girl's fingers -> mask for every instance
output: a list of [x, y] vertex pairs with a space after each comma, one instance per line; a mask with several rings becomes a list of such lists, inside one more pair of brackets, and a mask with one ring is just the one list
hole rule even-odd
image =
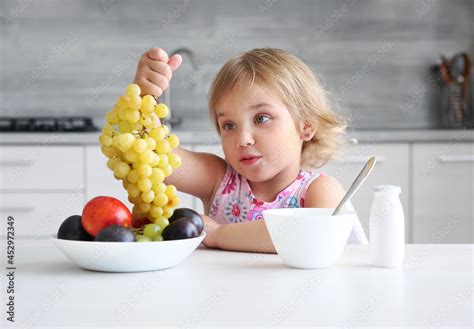
[[171, 67], [167, 64], [166, 63], [157, 61], [149, 60], [147, 64], [147, 65], [150, 70], [155, 72], [155, 73], [163, 75], [169, 80], [172, 78], [172, 71]]
[[140, 86], [141, 90], [141, 94], [142, 96], [147, 95], [152, 95], [158, 97], [160, 97], [163, 92], [163, 90], [145, 77], [142, 77], [142, 78], [135, 82], [136, 83]]
[[171, 57], [168, 62], [169, 67], [170, 67], [173, 72], [180, 66], [182, 62], [182, 58], [180, 54], [176, 54], [172, 56]]
[[165, 63], [168, 63], [169, 59], [168, 54], [162, 49], [157, 47], [153, 47], [147, 51], [147, 57], [152, 60], [161, 61]]
[[146, 75], [146, 79], [157, 86], [161, 88], [161, 90], [165, 90], [168, 88], [169, 84], [169, 79], [163, 75], [155, 72], [153, 71], [149, 71]]
[[155, 47], [148, 50], [141, 58], [139, 62], [134, 82], [138, 83], [142, 90], [142, 95], [150, 94], [159, 97], [169, 86], [170, 81], [172, 77], [172, 73], [181, 65], [182, 61], [181, 55], [177, 54], [174, 55], [169, 58], [167, 53], [163, 49]]

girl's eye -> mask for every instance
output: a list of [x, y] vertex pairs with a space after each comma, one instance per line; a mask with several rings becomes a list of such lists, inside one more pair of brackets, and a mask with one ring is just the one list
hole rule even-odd
[[264, 123], [269, 120], [269, 117], [265, 115], [259, 115], [255, 117], [255, 121], [257, 124], [261, 124]]
[[225, 130], [229, 130], [233, 129], [235, 125], [232, 123], [225, 123], [222, 125], [222, 129]]

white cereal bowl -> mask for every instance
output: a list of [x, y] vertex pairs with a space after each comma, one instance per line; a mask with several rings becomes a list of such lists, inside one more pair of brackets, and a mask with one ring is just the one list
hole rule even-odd
[[151, 242], [111, 242], [79, 241], [59, 239], [54, 235], [50, 237], [58, 249], [75, 264], [83, 268], [96, 271], [111, 272], [137, 272], [159, 270], [172, 267], [182, 262], [197, 248], [207, 234], [203, 231], [199, 237], [187, 239]]
[[335, 216], [331, 216], [334, 208], [284, 208], [280, 209], [263, 210], [264, 221], [276, 250], [284, 263], [290, 267], [307, 269], [326, 268], [335, 263], [342, 253], [344, 249], [351, 231], [355, 217], [355, 212], [346, 212]]

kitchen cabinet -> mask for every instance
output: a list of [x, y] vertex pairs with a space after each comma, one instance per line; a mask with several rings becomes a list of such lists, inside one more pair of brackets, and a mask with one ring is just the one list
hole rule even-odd
[[[8, 216], [14, 217], [15, 236], [43, 237], [55, 232], [64, 219], [72, 214], [81, 214], [85, 196], [84, 153], [82, 147], [60, 146], [29, 145], [25, 146], [0, 146], [0, 216], [5, 221]], [[1, 233], [2, 237], [6, 237], [6, 226], [2, 224]]]
[[84, 188], [83, 147], [35, 145], [37, 146], [0, 146], [0, 184], [1, 190], [75, 190]]
[[127, 192], [122, 185], [122, 182], [114, 178], [113, 173], [107, 166], [107, 158], [102, 153], [99, 146], [86, 146], [86, 162], [87, 200], [91, 199], [98, 196], [110, 196], [118, 199], [130, 208], [131, 204], [128, 200]]
[[57, 232], [62, 222], [68, 217], [72, 215], [81, 215], [85, 199], [84, 191], [78, 190], [62, 193], [43, 191], [40, 193], [35, 193], [23, 191], [21, 192], [0, 193], [0, 215], [3, 220], [1, 232], [2, 237], [6, 237], [6, 225], [4, 224], [8, 216], [14, 217], [15, 237], [43, 238]]
[[413, 240], [417, 243], [474, 243], [473, 235], [474, 199], [474, 143], [459, 143], [453, 142], [451, 143], [437, 143], [415, 144], [413, 151], [413, 218], [417, 219], [413, 223]]
[[[106, 166], [107, 159], [101, 152], [100, 148], [97, 146], [86, 146], [87, 190], [87, 196], [88, 200], [94, 197], [101, 195], [112, 196], [118, 199], [131, 208], [132, 208], [132, 204], [128, 200], [128, 196], [126, 191], [122, 185], [121, 181], [115, 179], [111, 170]], [[177, 193], [181, 201], [180, 208], [182, 207], [193, 208], [193, 198], [191, 195], [180, 192]], [[188, 148], [191, 146], [185, 145], [182, 147]]]

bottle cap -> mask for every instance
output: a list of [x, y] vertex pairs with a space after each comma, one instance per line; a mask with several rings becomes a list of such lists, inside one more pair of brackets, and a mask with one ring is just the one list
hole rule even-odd
[[372, 190], [375, 193], [401, 193], [401, 188], [400, 186], [390, 185], [379, 185], [373, 187]]

